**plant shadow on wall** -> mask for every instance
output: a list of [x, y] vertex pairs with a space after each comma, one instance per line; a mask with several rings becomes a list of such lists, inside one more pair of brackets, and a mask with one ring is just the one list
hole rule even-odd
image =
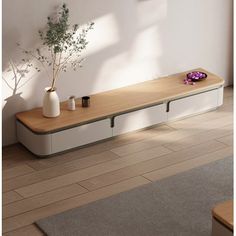
[[[69, 19], [69, 10], [64, 3], [59, 11], [57, 11], [47, 18], [48, 19], [46, 28], [38, 31], [42, 44], [37, 47], [35, 46], [30, 50], [23, 48], [20, 43], [17, 43], [18, 49], [20, 49], [24, 56], [21, 60], [21, 64], [16, 64], [12, 61], [10, 61], [10, 69], [5, 69], [3, 79], [8, 88], [12, 91], [12, 95], [5, 99], [6, 103], [3, 109], [3, 125], [4, 123], [3, 137], [5, 137], [6, 132], [10, 133], [12, 137], [15, 136], [15, 120], [14, 115], [20, 111], [26, 110], [27, 106], [27, 102], [21, 95], [23, 93], [18, 91], [33, 77], [32, 72], [44, 70], [51, 81], [51, 86], [48, 87], [46, 91], [46, 95], [52, 93], [55, 98], [55, 85], [61, 71], [66, 72], [68, 67], [72, 67], [74, 71], [79, 67], [81, 67], [81, 62], [84, 60], [80, 58], [82, 52], [88, 43], [86, 39], [87, 32], [91, 29], [94, 23], [88, 23], [85, 27], [81, 27], [77, 24], [73, 25], [72, 29], [69, 28], [68, 17]], [[47, 117], [57, 117], [60, 113], [60, 106], [58, 98], [56, 94], [57, 100], [57, 109], [56, 114], [51, 111], [56, 108], [51, 108], [54, 104], [50, 104], [44, 110], [45, 98], [43, 104], [43, 115]], [[11, 72], [13, 76], [8, 74]], [[17, 109], [13, 108], [17, 105]], [[45, 97], [50, 97], [50, 95]]]
[[88, 23], [84, 27], [74, 24], [71, 28], [69, 22], [69, 9], [65, 3], [64, 3], [58, 12], [57, 12], [52, 16], [47, 17], [47, 27], [43, 30], [39, 30], [39, 34], [42, 44], [37, 48], [32, 50], [28, 50], [22, 49], [26, 55], [28, 60], [32, 58], [39, 62], [43, 69], [45, 69], [49, 77], [52, 81], [50, 87], [45, 88], [45, 95], [43, 101], [43, 116], [48, 117], [56, 117], [60, 115], [60, 101], [57, 95], [56, 90], [56, 83], [61, 72], [67, 72], [67, 69], [71, 68], [75, 71], [80, 67], [82, 67], [82, 61], [85, 59], [81, 57], [82, 52], [86, 49], [88, 42], [86, 39], [88, 31], [93, 29], [94, 22]]
[[2, 76], [3, 76], [3, 80], [7, 86], [12, 92], [12, 94], [3, 100], [6, 102], [2, 111], [2, 119], [3, 125], [2, 127], [3, 137], [8, 133], [13, 137], [9, 137], [15, 139], [15, 129], [16, 131], [15, 122], [15, 115], [16, 113], [27, 109], [27, 104], [20, 91], [29, 81], [35, 77], [35, 75], [31, 69], [40, 70], [36, 67], [34, 67], [32, 61], [24, 61], [23, 63], [17, 64], [11, 60], [9, 63], [9, 69], [5, 70]]
[[[95, 28], [89, 39], [90, 43], [88, 49], [86, 68], [75, 73], [73, 71], [61, 77], [70, 77], [58, 81], [58, 92], [60, 96], [60, 100], [65, 100], [69, 95], [74, 94], [78, 97], [132, 84], [151, 79], [158, 74], [162, 74], [159, 61], [163, 53], [160, 49], [162, 45], [160, 45], [158, 24], [166, 18], [166, 0], [158, 1], [154, 0], [141, 2], [131, 1], [104, 1], [99, 1], [99, 8], [97, 3], [91, 0], [87, 1], [68, 1], [67, 2], [69, 6], [73, 6], [71, 16], [73, 21], [77, 21], [79, 15], [79, 19], [82, 24], [89, 21], [95, 21]], [[35, 80], [35, 84], [30, 88], [30, 94], [26, 101], [28, 109], [41, 104], [43, 91], [43, 75], [41, 80]], [[33, 9], [33, 3], [29, 3], [29, 8]], [[34, 46], [29, 48], [37, 47], [37, 41], [34, 41]], [[27, 100], [34, 100], [34, 105]], [[44, 10], [49, 6], [42, 5]], [[148, 14], [148, 19], [144, 16]], [[82, 79], [86, 77], [86, 81]], [[164, 12], [160, 17], [162, 11]]]

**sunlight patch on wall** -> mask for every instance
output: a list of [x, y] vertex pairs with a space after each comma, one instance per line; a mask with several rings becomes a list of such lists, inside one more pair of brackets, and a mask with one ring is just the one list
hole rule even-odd
[[159, 36], [158, 35], [158, 27], [156, 26], [152, 26], [154, 27], [150, 27], [145, 30], [144, 30], [138, 34], [133, 45], [133, 47], [131, 53], [133, 60], [140, 61], [146, 61], [144, 60], [160, 57], [162, 54], [162, 49]]
[[152, 26], [143, 31], [138, 33], [130, 49], [125, 52], [115, 56], [106, 61], [103, 65], [100, 71], [96, 81], [94, 85], [94, 90], [100, 90], [104, 91], [108, 89], [115, 88], [124, 87], [124, 86], [144, 81], [154, 79], [159, 73], [158, 59], [162, 54], [161, 44], [158, 35], [158, 29], [156, 26]]
[[87, 38], [89, 42], [85, 53], [83, 55], [88, 56], [102, 50], [103, 49], [112, 45], [116, 44], [120, 40], [117, 23], [115, 18], [113, 14], [108, 14], [104, 16], [95, 20], [94, 19], [95, 26], [94, 24], [94, 29], [89, 32]]
[[157, 22], [167, 17], [167, 0], [150, 0], [148, 1], [142, 1], [137, 4], [137, 12], [138, 18], [137, 16], [138, 22], [138, 24], [140, 28], [144, 28], [150, 25], [157, 24]]

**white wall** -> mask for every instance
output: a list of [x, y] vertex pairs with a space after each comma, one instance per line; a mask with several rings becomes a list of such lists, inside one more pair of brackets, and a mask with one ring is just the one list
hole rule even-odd
[[[70, 9], [70, 17], [71, 23], [84, 23], [91, 20], [95, 22], [95, 29], [89, 35], [90, 44], [86, 54], [87, 58], [82, 69], [76, 72], [69, 72], [61, 75], [57, 85], [59, 95], [61, 100], [65, 100], [70, 95], [82, 96], [152, 79], [156, 77], [179, 72], [198, 67], [202, 67], [217, 74], [225, 79], [225, 85], [232, 84], [232, 0], [105, 0], [65, 0]], [[10, 85], [14, 86], [13, 76], [6, 72], [9, 60], [19, 61], [19, 54], [16, 47], [16, 42], [22, 43], [25, 48], [32, 48], [38, 44], [38, 30], [46, 25], [46, 17], [63, 1], [57, 0], [3, 0], [3, 74]], [[14, 113], [41, 105], [44, 87], [50, 85], [45, 73], [32, 75], [29, 81], [16, 91], [11, 90], [4, 81], [3, 84], [3, 146], [16, 142]]]

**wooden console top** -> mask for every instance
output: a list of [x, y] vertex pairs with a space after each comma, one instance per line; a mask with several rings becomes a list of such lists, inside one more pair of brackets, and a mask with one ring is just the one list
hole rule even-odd
[[16, 114], [16, 118], [32, 131], [41, 134], [50, 133], [82, 124], [87, 123], [130, 111], [146, 107], [194, 94], [212, 89], [217, 88], [223, 85], [224, 81], [223, 79], [207, 71], [200, 68], [194, 70], [199, 70], [207, 73], [208, 76], [206, 80], [199, 82], [194, 85], [184, 85], [183, 80], [189, 71], [152, 80], [129, 86], [96, 94], [90, 96], [91, 100], [91, 104], [89, 108], [81, 108], [81, 99], [76, 99], [76, 111], [67, 111], [67, 102], [61, 102], [61, 113], [59, 117], [53, 118], [45, 118], [42, 114], [42, 108], [37, 108]]
[[212, 215], [219, 221], [226, 226], [232, 230], [233, 230], [233, 200], [228, 200], [228, 201], [221, 203], [214, 207], [212, 211]]

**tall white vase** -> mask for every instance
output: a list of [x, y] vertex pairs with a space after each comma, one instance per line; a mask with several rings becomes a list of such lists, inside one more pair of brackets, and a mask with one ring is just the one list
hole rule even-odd
[[55, 90], [54, 91], [50, 91], [50, 87], [46, 87], [48, 88], [45, 88], [45, 92], [43, 100], [43, 115], [46, 117], [56, 117], [60, 115], [60, 103], [59, 98]]

